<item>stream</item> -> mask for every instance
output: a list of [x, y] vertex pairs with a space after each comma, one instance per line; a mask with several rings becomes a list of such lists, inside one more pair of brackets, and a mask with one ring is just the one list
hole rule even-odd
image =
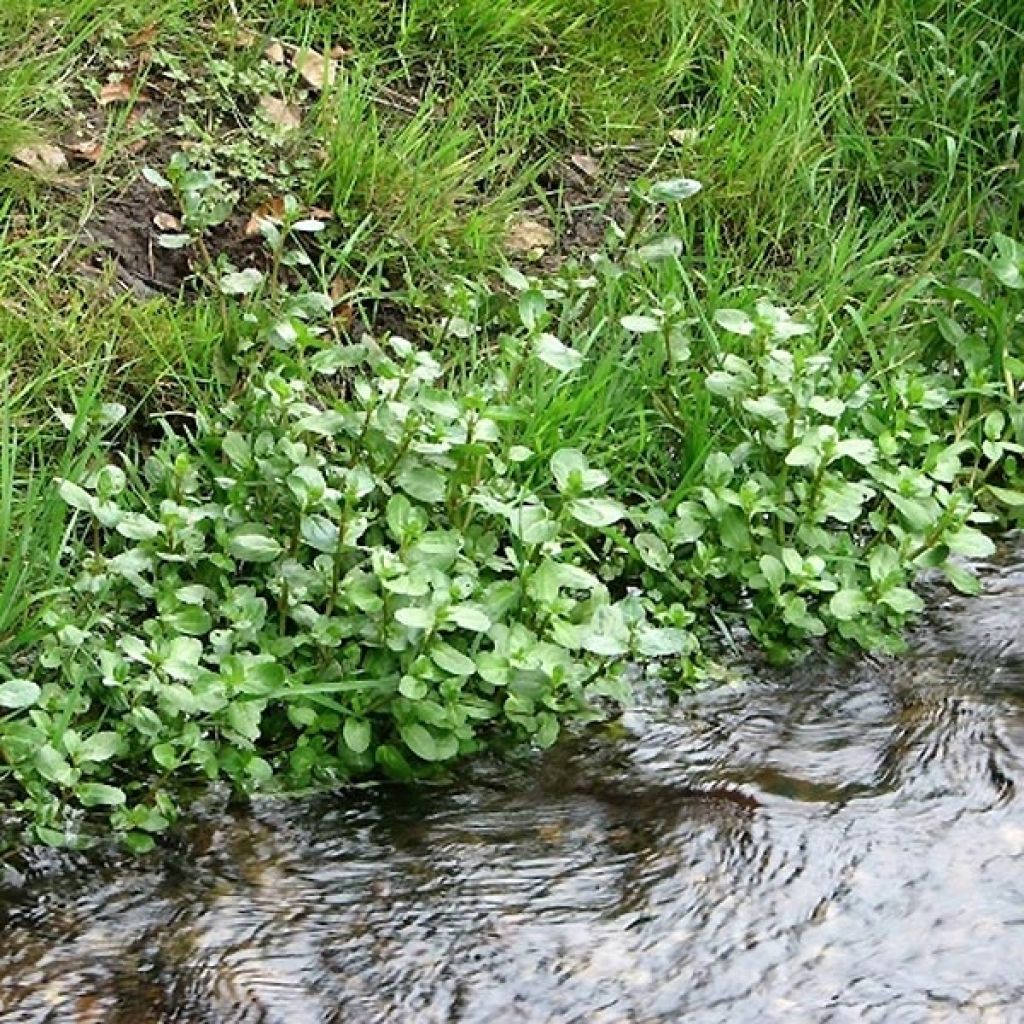
[[457, 786], [259, 801], [246, 810], [201, 813], [171, 849], [138, 861], [31, 852], [0, 874], [0, 1022], [71, 1024], [304, 1024], [308, 1022], [547, 1022], [593, 1024], [788, 1022], [1020, 1022], [1024, 1013], [1024, 545], [984, 571], [985, 594], [972, 600], [943, 594], [901, 658], [810, 659], [783, 674], [746, 673], [735, 684], [629, 712], [620, 723], [514, 765], [481, 762]]

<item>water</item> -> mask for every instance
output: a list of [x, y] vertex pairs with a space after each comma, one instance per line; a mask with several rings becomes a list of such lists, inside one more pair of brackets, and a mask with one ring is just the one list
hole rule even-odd
[[813, 661], [779, 679], [753, 677], [683, 703], [631, 712], [617, 736], [589, 736], [516, 768], [483, 765], [454, 790], [348, 796], [266, 804], [240, 814], [210, 813], [155, 862], [30, 859], [0, 889], [0, 1022], [150, 1022], [570, 1022], [610, 1024], [669, 1022], [1024, 1021], [1024, 716], [1024, 553], [987, 572], [985, 597], [941, 603], [909, 656], [897, 660]]

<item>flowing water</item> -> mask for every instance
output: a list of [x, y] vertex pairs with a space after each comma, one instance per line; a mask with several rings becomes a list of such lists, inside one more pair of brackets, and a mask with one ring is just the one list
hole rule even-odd
[[1024, 554], [1019, 551], [986, 572], [985, 597], [941, 601], [910, 655], [896, 660], [810, 661], [781, 678], [762, 675], [667, 706], [630, 712], [618, 731], [567, 743], [524, 766], [479, 766], [455, 788], [268, 803], [238, 814], [209, 813], [170, 851], [144, 862], [28, 858], [0, 887], [0, 1022], [110, 1022], [423, 1022], [821, 1022], [1024, 1021]]

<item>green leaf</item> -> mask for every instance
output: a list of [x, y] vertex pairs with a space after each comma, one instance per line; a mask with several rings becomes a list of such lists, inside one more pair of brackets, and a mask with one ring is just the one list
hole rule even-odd
[[960, 556], [974, 558], [987, 558], [994, 554], [996, 550], [995, 545], [991, 539], [983, 533], [975, 528], [965, 526], [943, 538], [952, 553]]
[[672, 557], [667, 546], [663, 540], [655, 534], [648, 532], [639, 532], [634, 539], [634, 544], [639, 555], [646, 565], [658, 571], [664, 571], [672, 565]]
[[702, 187], [700, 182], [692, 179], [684, 178], [678, 178], [659, 181], [652, 185], [647, 194], [647, 200], [653, 203], [670, 204], [685, 201], [698, 193]]
[[155, 187], [164, 190], [170, 189], [172, 186], [170, 181], [153, 168], [147, 166], [142, 168], [142, 174], [146, 181]]
[[907, 587], [897, 586], [886, 591], [880, 596], [880, 601], [900, 614], [917, 614], [924, 610], [925, 605], [922, 599]]
[[0, 684], [0, 707], [17, 710], [26, 708], [36, 704], [42, 692], [40, 687], [32, 680], [16, 678]]
[[786, 576], [785, 566], [778, 558], [770, 554], [764, 554], [759, 560], [758, 564], [762, 574], [772, 589], [777, 591], [783, 586]]
[[260, 737], [260, 724], [263, 710], [262, 702], [251, 700], [236, 700], [227, 707], [227, 719], [230, 726], [235, 732], [251, 742], [255, 742]]
[[864, 466], [868, 466], [876, 461], [878, 452], [875, 445], [871, 440], [862, 438], [846, 438], [837, 442], [828, 461], [834, 461], [840, 458], [849, 458]]
[[438, 471], [432, 468], [424, 466], [408, 466], [402, 468], [397, 475], [396, 481], [399, 487], [416, 500], [429, 504], [435, 504], [444, 501], [447, 487], [445, 477]]
[[550, 468], [559, 492], [564, 493], [569, 489], [573, 476], [576, 475], [580, 480], [587, 467], [587, 461], [582, 451], [574, 448], [563, 448], [555, 452], [550, 459]]
[[745, 312], [737, 309], [726, 308], [717, 310], [714, 314], [714, 321], [725, 330], [730, 333], [742, 336], [751, 336], [756, 329], [755, 321]]
[[969, 596], [977, 596], [981, 591], [981, 584], [976, 575], [968, 569], [954, 562], [947, 562], [942, 566], [942, 570], [953, 587], [960, 592]]
[[187, 233], [162, 233], [157, 236], [157, 245], [161, 248], [169, 250], [179, 250], [184, 248], [192, 242], [192, 236]]
[[550, 467], [560, 493], [572, 492], [577, 493], [589, 491], [604, 485], [608, 479], [607, 474], [599, 470], [589, 468], [587, 461], [582, 452], [574, 448], [565, 448], [557, 451], [551, 456]]
[[893, 491], [886, 491], [886, 496], [890, 502], [900, 513], [914, 531], [923, 532], [927, 531], [934, 525], [935, 511], [931, 505], [912, 499], [907, 498]]
[[93, 511], [94, 498], [80, 486], [66, 479], [60, 479], [58, 489], [59, 495], [64, 502], [71, 507], [83, 511]]
[[[723, 452], [713, 452], [706, 458], [703, 468], [704, 481], [710, 488], [720, 488], [727, 484], [732, 478], [735, 472], [735, 468], [731, 458]], [[682, 503], [677, 511], [677, 515], [682, 515], [682, 509], [686, 503]]]
[[326, 482], [321, 472], [316, 467], [308, 465], [299, 465], [289, 475], [286, 482], [289, 488], [302, 508], [306, 509], [319, 503], [325, 494], [327, 487]]
[[653, 317], [648, 315], [638, 314], [632, 314], [621, 317], [620, 322], [621, 326], [628, 332], [641, 335], [659, 332], [661, 328], [661, 322]]
[[1016, 508], [1024, 506], [1024, 492], [999, 487], [992, 485], [988, 485], [987, 490], [998, 500], [1009, 507]]
[[648, 264], [658, 263], [678, 257], [683, 251], [683, 241], [677, 237], [667, 236], [641, 246], [636, 251], [636, 257], [640, 262]]
[[620, 605], [604, 605], [597, 608], [582, 639], [582, 646], [593, 653], [607, 657], [616, 657], [628, 653], [630, 645], [629, 632]]
[[156, 844], [152, 836], [142, 832], [133, 831], [125, 834], [122, 840], [125, 845], [130, 852], [136, 855], [141, 855], [152, 852], [155, 848]]
[[165, 742], [154, 746], [151, 752], [154, 759], [158, 765], [166, 770], [173, 770], [178, 767], [180, 761], [174, 746], [171, 743]]
[[449, 607], [445, 613], [447, 619], [463, 629], [473, 632], [483, 633], [490, 629], [492, 623], [490, 618], [484, 609], [479, 605], [468, 603], [461, 603]]
[[366, 719], [350, 717], [345, 720], [343, 728], [343, 740], [350, 750], [357, 754], [363, 754], [368, 750], [372, 737], [372, 729], [370, 724]]
[[232, 530], [228, 538], [228, 552], [238, 560], [262, 563], [273, 561], [283, 552], [283, 547], [273, 536], [267, 527], [254, 523], [247, 523]]
[[270, 763], [263, 758], [256, 756], [252, 756], [247, 761], [245, 767], [246, 773], [256, 786], [265, 786], [273, 777], [273, 769]]
[[829, 603], [829, 609], [834, 618], [841, 621], [849, 621], [855, 619], [870, 607], [869, 603], [865, 595], [859, 590], [847, 588], [838, 591], [833, 595]]
[[539, 289], [531, 288], [521, 293], [519, 300], [518, 308], [521, 321], [529, 332], [533, 332], [538, 324], [546, 309], [547, 303], [543, 294]]
[[404, 543], [410, 533], [419, 528], [423, 523], [423, 518], [420, 512], [416, 510], [404, 495], [396, 493], [389, 499], [386, 510], [387, 523], [393, 538], [400, 543]]
[[241, 296], [251, 295], [260, 288], [264, 279], [263, 274], [255, 268], [250, 267], [238, 272], [229, 273], [222, 276], [219, 283], [220, 290], [226, 295]]
[[110, 731], [103, 731], [94, 734], [83, 741], [74, 756], [75, 762], [106, 762], [115, 756], [120, 748], [121, 744], [120, 738], [116, 732]]
[[408, 675], [404, 675], [400, 681], [399, 686], [399, 693], [404, 697], [410, 700], [421, 700], [428, 694], [429, 688], [424, 680]]
[[636, 638], [635, 647], [637, 654], [646, 657], [665, 657], [682, 655], [693, 647], [693, 638], [686, 630], [674, 628], [645, 628], [639, 632]]
[[586, 525], [597, 528], [607, 527], [622, 519], [626, 513], [626, 508], [614, 500], [599, 498], [583, 498], [572, 501], [569, 506], [569, 510], [573, 518]]
[[421, 759], [430, 762], [444, 761], [454, 757], [458, 750], [458, 744], [454, 737], [449, 734], [440, 737], [420, 723], [416, 722], [400, 726], [400, 734], [403, 741], [409, 749]]
[[562, 373], [568, 373], [578, 369], [584, 363], [584, 356], [576, 350], [566, 345], [553, 335], [545, 332], [537, 338], [534, 348], [535, 355], [541, 361]]
[[436, 618], [432, 608], [419, 606], [408, 606], [395, 611], [395, 619], [401, 624], [414, 629], [430, 630], [435, 626]]
[[212, 627], [212, 619], [210, 615], [205, 609], [194, 605], [185, 607], [161, 616], [161, 621], [169, 632], [195, 636], [202, 636], [209, 632]]
[[991, 260], [990, 265], [994, 274], [1003, 285], [1014, 290], [1024, 289], [1024, 247], [1014, 239], [1003, 234], [994, 234], [993, 240], [997, 248], [997, 255]]
[[241, 433], [234, 431], [228, 431], [224, 436], [221, 443], [222, 450], [232, 465], [239, 469], [246, 469], [251, 465], [252, 459], [251, 449], [247, 438]]
[[822, 454], [817, 448], [807, 444], [799, 444], [789, 451], [785, 458], [786, 464], [792, 467], [815, 467], [821, 462]]
[[120, 788], [99, 783], [89, 782], [79, 784], [75, 789], [75, 793], [80, 803], [87, 808], [92, 808], [98, 806], [123, 806], [126, 802], [125, 793]]
[[550, 712], [541, 712], [536, 716], [537, 722], [537, 728], [533, 735], [533, 739], [540, 748], [546, 749], [552, 746], [558, 738], [560, 727], [557, 717]]
[[327, 517], [319, 514], [302, 516], [300, 523], [300, 536], [305, 543], [316, 550], [330, 555], [337, 551], [339, 538], [339, 527]]
[[72, 785], [75, 778], [75, 774], [71, 766], [63, 756], [50, 744], [46, 744], [38, 750], [35, 759], [35, 765], [41, 776], [49, 781], [61, 786], [68, 787]]
[[704, 379], [704, 385], [709, 392], [720, 397], [730, 399], [740, 398], [745, 390], [745, 384], [740, 378], [733, 374], [720, 370], [709, 373]]
[[143, 541], [150, 540], [160, 535], [164, 531], [164, 527], [159, 523], [140, 513], [125, 511], [115, 527], [117, 532], [128, 539]]
[[195, 680], [199, 674], [199, 662], [203, 649], [202, 642], [196, 638], [181, 636], [172, 639], [167, 646], [161, 661], [161, 667], [166, 674], [174, 679], [186, 682]]
[[771, 395], [767, 395], [756, 398], [748, 398], [743, 401], [742, 406], [745, 411], [756, 417], [778, 425], [786, 423], [789, 417], [788, 412], [778, 399]]
[[435, 643], [429, 652], [431, 660], [444, 671], [452, 675], [466, 677], [473, 675], [476, 671], [476, 666], [473, 660], [450, 645], [445, 643]]

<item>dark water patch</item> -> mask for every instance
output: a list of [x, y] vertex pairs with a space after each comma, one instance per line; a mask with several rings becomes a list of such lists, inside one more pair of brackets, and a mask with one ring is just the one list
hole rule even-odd
[[195, 823], [177, 848], [148, 861], [25, 861], [6, 881], [0, 900], [0, 1020], [7, 1022], [477, 1022], [823, 1022], [1018, 1021], [1024, 1000], [1024, 668], [1018, 634], [1024, 603], [1024, 558], [1018, 553], [987, 572], [985, 596], [942, 603], [903, 659], [807, 662], [784, 677], [755, 677], [667, 706], [634, 709], [614, 734], [577, 738], [525, 765], [482, 764], [459, 786], [448, 790], [387, 791], [258, 805], [245, 814], [213, 810]]

